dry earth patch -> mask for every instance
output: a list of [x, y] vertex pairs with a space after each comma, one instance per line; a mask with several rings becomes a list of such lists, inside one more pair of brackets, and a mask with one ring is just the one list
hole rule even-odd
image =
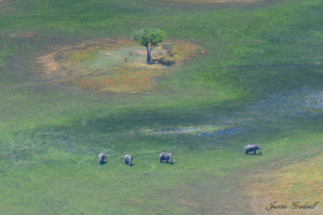
[[97, 92], [108, 92], [133, 94], [136, 93], [154, 93], [153, 89], [156, 84], [153, 78], [168, 74], [171, 69], [197, 57], [204, 55], [206, 51], [203, 47], [189, 42], [177, 40], [165, 40], [173, 45], [173, 51], [168, 53], [160, 47], [156, 47], [151, 54], [152, 58], [152, 65], [145, 64], [146, 56], [146, 52], [145, 47], [140, 46], [134, 40], [120, 38], [116, 39], [108, 39], [88, 40], [73, 46], [72, 45], [54, 48], [50, 53], [43, 54], [36, 59], [42, 65], [42, 69], [37, 73], [45, 79], [54, 83], [61, 82], [69, 83], [75, 85], [77, 88], [91, 90]]
[[19, 32], [21, 33], [11, 35], [11, 36], [16, 37], [36, 37], [37, 35], [31, 32], [23, 33]]

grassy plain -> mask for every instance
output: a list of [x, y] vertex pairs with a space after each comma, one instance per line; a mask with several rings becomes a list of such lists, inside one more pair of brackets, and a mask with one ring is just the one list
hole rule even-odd
[[[322, 118], [323, 44], [322, 17], [323, 3], [318, 0], [304, 0], [264, 1], [247, 4], [233, 3], [195, 4], [154, 0], [90, 0], [73, 1], [69, 0], [31, 0], [27, 1], [0, 1], [0, 148], [0, 214], [264, 214], [271, 200], [283, 201], [289, 204], [293, 201], [320, 201], [322, 182], [319, 178], [322, 156]], [[176, 66], [172, 65], [164, 66], [168, 74], [155, 77], [149, 88], [154, 89], [144, 93], [139, 90], [132, 93], [105, 88], [99, 92], [91, 89], [77, 78], [73, 81], [53, 81], [42, 73], [48, 69], [39, 61], [40, 57], [49, 55], [62, 47], [76, 47], [84, 41], [129, 38], [133, 31], [144, 27], [155, 27], [166, 31], [170, 41], [181, 41], [186, 44], [195, 44], [207, 51]], [[79, 51], [68, 53], [66, 59], [56, 59], [56, 63], [68, 59], [72, 62], [95, 62], [96, 49], [86, 50], [79, 47]], [[263, 156], [243, 156], [244, 145], [259, 143], [263, 149]], [[173, 165], [159, 163], [158, 156], [161, 151], [171, 151], [175, 160]], [[126, 154], [134, 155], [134, 166], [128, 168], [121, 157]], [[107, 155], [107, 164], [98, 166], [97, 156], [101, 151]], [[138, 77], [138, 83], [149, 83], [146, 75]], [[115, 84], [113, 89], [129, 89], [128, 85]], [[320, 205], [314, 210], [300, 213], [322, 213]], [[285, 211], [274, 211], [279, 214]]]

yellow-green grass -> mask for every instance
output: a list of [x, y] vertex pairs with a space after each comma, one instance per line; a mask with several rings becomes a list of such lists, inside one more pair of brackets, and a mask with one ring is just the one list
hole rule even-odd
[[[312, 211], [303, 210], [302, 214], [321, 214], [323, 210], [320, 201], [322, 198], [323, 193], [322, 186], [323, 183], [322, 178], [322, 156], [320, 148], [313, 151], [318, 155], [313, 159], [306, 159], [305, 161], [299, 162], [292, 158], [287, 158], [280, 161], [291, 163], [290, 164], [278, 169], [269, 171], [265, 171], [251, 178], [249, 182], [245, 184], [247, 190], [249, 190], [254, 199], [254, 201], [260, 203], [256, 206], [259, 210], [266, 207], [270, 208], [269, 205], [272, 202], [277, 201], [277, 205], [288, 205], [288, 209], [283, 214], [291, 214], [295, 213], [295, 209], [292, 208], [292, 202], [299, 202], [298, 206], [307, 204], [312, 205], [316, 202], [318, 202], [316, 210]], [[275, 166], [277, 162], [274, 162], [270, 165]]]
[[[273, 95], [296, 93], [305, 87], [309, 88], [308, 97], [319, 97], [322, 87], [322, 2], [318, 0], [308, 1], [302, 0], [264, 1], [253, 4], [184, 4], [176, 2], [125, 0], [116, 1], [86, 0], [78, 2], [66, 0], [45, 1], [32, 0], [0, 3], [0, 89], [0, 175], [0, 214], [221, 214], [264, 214], [269, 198], [261, 188], [258, 194], [247, 183], [262, 179], [266, 188], [273, 187], [272, 194], [277, 196], [286, 194], [278, 190], [287, 184], [277, 181], [268, 181], [266, 177], [272, 174], [294, 182], [292, 176], [311, 191], [319, 175], [298, 173], [297, 167], [309, 171], [304, 165], [296, 166], [300, 162], [307, 162], [311, 168], [321, 168], [314, 162], [322, 155], [316, 151], [322, 144], [322, 112], [320, 107], [309, 109], [291, 105], [291, 113], [281, 114], [282, 104]], [[131, 37], [132, 31], [143, 27], [154, 27], [165, 30], [170, 41], [182, 41], [204, 47], [207, 53], [195, 52], [178, 65], [173, 64], [160, 75], [154, 78], [153, 91], [148, 93], [129, 93], [132, 89], [128, 86], [115, 84], [116, 89], [127, 89], [126, 94], [119, 91], [100, 92], [61, 81], [72, 77], [62, 66], [62, 55], [55, 55], [62, 47], [71, 48], [63, 59], [76, 66], [70, 73], [80, 72], [78, 78], [90, 76], [97, 81], [102, 75], [116, 78], [118, 74], [142, 71], [149, 76], [151, 69], [128, 70], [121, 65], [111, 71], [94, 59], [87, 45], [91, 40], [93, 47], [99, 46], [98, 55], [108, 52], [128, 55], [127, 48], [132, 47], [140, 52], [145, 49], [133, 43], [123, 46], [125, 40], [115, 49], [109, 48], [122, 38]], [[200, 136], [195, 132], [148, 135], [144, 131], [153, 131], [196, 128], [201, 132], [211, 134], [233, 127], [242, 129], [238, 132], [224, 132], [218, 135]], [[53, 70], [60, 66], [64, 75], [54, 78], [39, 62], [41, 56], [58, 57], [56, 63], [47, 66]], [[302, 198], [310, 198], [311, 193], [293, 186], [285, 192], [291, 202], [297, 194]], [[263, 149], [263, 156], [244, 155], [244, 147], [248, 144], [260, 144]], [[159, 163], [158, 154], [163, 151], [173, 153], [174, 164]], [[134, 156], [134, 166], [130, 167], [125, 164], [123, 158], [126, 153]], [[97, 155], [102, 152], [108, 156], [106, 165], [98, 165]], [[75, 62], [71, 62], [72, 55], [82, 50], [86, 52]], [[262, 105], [257, 106], [260, 100], [272, 100], [268, 106]], [[215, 130], [203, 127], [208, 125], [216, 125]], [[137, 54], [143, 63], [146, 56]], [[176, 55], [163, 58], [171, 61]], [[179, 44], [178, 50], [186, 44]], [[295, 166], [288, 167], [293, 161]]]
[[[89, 125], [77, 128], [65, 129], [58, 131], [41, 129], [33, 132], [34, 139], [25, 140], [24, 148], [14, 143], [8, 143], [3, 148], [3, 155], [8, 156], [9, 160], [1, 155], [1, 164], [3, 168], [2, 201], [7, 203], [1, 208], [2, 212], [11, 210], [10, 214], [20, 213], [24, 210], [33, 213], [50, 208], [50, 214], [57, 212], [62, 213], [90, 213], [95, 210], [102, 214], [105, 210], [111, 213], [136, 213], [140, 212], [144, 214], [163, 213], [189, 214], [227, 210], [231, 209], [223, 203], [230, 201], [233, 195], [237, 195], [236, 203], [241, 206], [247, 204], [256, 204], [258, 211], [264, 210], [262, 201], [247, 202], [251, 200], [245, 191], [254, 192], [270, 189], [254, 179], [250, 181], [249, 177], [287, 164], [289, 162], [284, 157], [299, 157], [303, 159], [317, 156], [317, 151], [312, 149], [321, 144], [322, 135], [308, 132], [299, 132], [294, 138], [284, 138], [295, 133], [291, 131], [281, 133], [282, 136], [273, 138], [266, 135], [256, 139], [261, 142], [264, 156], [243, 156], [243, 142], [236, 144], [231, 144], [239, 140], [246, 141], [243, 136], [233, 137], [229, 140], [214, 139], [209, 141], [216, 141], [219, 145], [217, 150], [203, 149], [190, 150], [186, 148], [194, 136], [184, 138], [180, 136], [159, 138], [147, 137], [137, 134], [113, 136], [97, 135], [101, 133], [98, 129], [86, 132], [94, 126]], [[161, 151], [172, 151], [175, 164], [160, 164], [158, 156]], [[132, 154], [134, 158], [134, 166], [130, 167], [124, 164], [123, 154]], [[97, 156], [98, 151], [107, 154], [106, 165], [98, 165]], [[232, 213], [242, 212], [247, 214], [249, 209], [231, 208]], [[15, 140], [20, 141], [26, 134], [17, 134]], [[203, 145], [205, 140], [195, 141], [191, 144]], [[270, 187], [274, 190], [268, 192], [279, 192], [279, 187]], [[165, 203], [169, 207], [161, 207]], [[179, 143], [184, 139], [186, 143]], [[275, 185], [268, 181], [268, 185]], [[307, 146], [303, 147], [306, 140]], [[264, 195], [255, 199], [261, 199]], [[240, 146], [238, 150], [234, 147]], [[219, 208], [218, 204], [223, 205]]]

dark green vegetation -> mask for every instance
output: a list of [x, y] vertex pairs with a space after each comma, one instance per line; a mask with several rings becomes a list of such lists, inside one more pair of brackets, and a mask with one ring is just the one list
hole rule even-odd
[[165, 39], [166, 35], [162, 30], [158, 29], [152, 29], [154, 28], [146, 29], [144, 28], [134, 33], [133, 39], [139, 43], [139, 44], [144, 46], [147, 50], [147, 59], [146, 61], [150, 66], [151, 62], [151, 58], [150, 54], [152, 50], [156, 47]]
[[[323, 70], [322, 64], [323, 30], [323, 2], [318, 0], [301, 0], [267, 1], [248, 5], [234, 4], [195, 5], [168, 3], [155, 0], [78, 0], [30, 0], [14, 2], [0, 2], [0, 171], [0, 214], [226, 214], [250, 214], [263, 212], [252, 211], [257, 203], [252, 201], [247, 190], [239, 185], [260, 170], [268, 170], [286, 165], [284, 158], [289, 157], [295, 162], [313, 158], [319, 155], [316, 150], [321, 149], [323, 124], [321, 114]], [[130, 37], [133, 31], [142, 27], [163, 29], [170, 39], [184, 39], [204, 46], [209, 52], [203, 57], [185, 64], [167, 76], [157, 79], [156, 94], [140, 95], [97, 94], [86, 91], [78, 91], [66, 84], [52, 85], [48, 80], [38, 77], [36, 72], [42, 68], [35, 58], [56, 47], [75, 44], [86, 39], [122, 37]], [[246, 144], [260, 144], [263, 151], [263, 156], [243, 156]], [[213, 132], [185, 133], [181, 129], [193, 129], [197, 126], [206, 127], [212, 125], [225, 129]], [[173, 153], [174, 165], [159, 164], [158, 156], [161, 151]], [[134, 156], [134, 166], [130, 167], [124, 164], [123, 157], [126, 153]], [[107, 155], [107, 164], [99, 166], [97, 156], [101, 151]], [[30, 32], [38, 36], [12, 36], [26, 34]], [[271, 163], [282, 160], [273, 167]]]

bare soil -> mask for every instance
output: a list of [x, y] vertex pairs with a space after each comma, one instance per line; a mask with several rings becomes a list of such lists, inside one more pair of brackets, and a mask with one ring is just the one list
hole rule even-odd
[[[121, 38], [117, 39], [88, 40], [76, 45], [72, 45], [55, 48], [49, 53], [43, 54], [36, 59], [42, 65], [42, 69], [38, 73], [45, 80], [56, 82], [66, 82], [72, 84], [77, 88], [100, 92], [128, 93], [132, 94], [139, 93], [154, 93], [153, 89], [156, 84], [153, 77], [158, 77], [162, 75], [167, 75], [170, 69], [174, 66], [179, 66], [191, 59], [196, 58], [205, 54], [206, 50], [202, 47], [192, 43], [178, 40], [171, 41], [174, 47], [173, 52], [168, 54], [164, 51], [162, 55], [157, 53], [162, 51], [159, 47], [152, 52], [152, 65], [147, 65], [145, 55], [147, 54], [145, 50], [139, 50], [141, 47], [135, 41], [128, 39]], [[117, 52], [126, 48], [133, 50], [138, 48], [134, 53], [140, 54], [139, 61], [128, 62], [127, 58], [131, 58], [129, 52], [121, 54]], [[23, 36], [35, 36], [30, 32], [29, 34], [23, 34]], [[111, 64], [104, 64], [107, 60], [111, 60]]]

